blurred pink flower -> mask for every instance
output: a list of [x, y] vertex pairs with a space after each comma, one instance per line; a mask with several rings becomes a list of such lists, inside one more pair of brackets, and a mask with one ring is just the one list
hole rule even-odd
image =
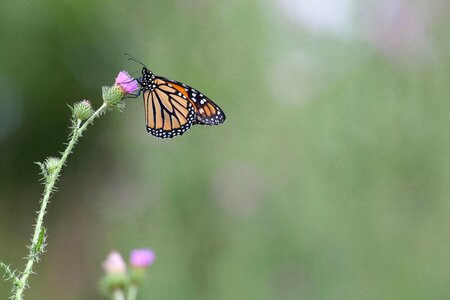
[[405, 0], [380, 0], [364, 7], [363, 15], [365, 16], [366, 27], [364, 34], [369, 43], [373, 45], [380, 53], [396, 62], [410, 62], [415, 64], [432, 54], [432, 46], [429, 33], [429, 29], [432, 25], [434, 20], [432, 16], [438, 7], [430, 2], [427, 9], [432, 12], [427, 12], [416, 3], [411, 3]]
[[112, 251], [107, 257], [103, 264], [103, 267], [106, 273], [110, 275], [113, 274], [125, 274], [126, 272], [126, 264], [119, 252], [115, 251]]
[[133, 267], [145, 268], [146, 267], [150, 266], [155, 261], [156, 257], [156, 255], [154, 251], [150, 249], [144, 248], [140, 249], [135, 249], [131, 251], [130, 258], [130, 262]]
[[137, 90], [139, 87], [138, 82], [125, 71], [121, 71], [118, 75], [115, 81], [115, 84], [121, 89], [124, 94], [130, 94]]

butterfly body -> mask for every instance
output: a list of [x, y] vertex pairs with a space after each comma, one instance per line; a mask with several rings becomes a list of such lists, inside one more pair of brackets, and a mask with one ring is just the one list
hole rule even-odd
[[224, 122], [226, 117], [222, 110], [211, 100], [200, 92], [193, 88], [183, 83], [160, 76], [156, 76], [148, 69], [145, 66], [142, 70], [142, 77], [138, 79], [143, 96], [147, 131], [156, 137], [161, 138], [170, 138], [181, 135], [196, 124], [203, 125], [218, 125]]

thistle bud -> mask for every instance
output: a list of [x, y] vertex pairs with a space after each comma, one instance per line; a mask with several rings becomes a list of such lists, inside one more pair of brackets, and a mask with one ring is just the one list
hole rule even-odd
[[76, 102], [72, 109], [73, 117], [74, 118], [83, 121], [89, 118], [94, 112], [92, 108], [91, 103], [87, 100], [82, 100], [84, 101]]
[[109, 254], [107, 258], [103, 264], [103, 267], [105, 271], [105, 276], [101, 283], [102, 288], [105, 292], [110, 293], [115, 290], [120, 289], [124, 289], [127, 287], [128, 283], [127, 267], [121, 255], [116, 251], [114, 251]]
[[142, 248], [144, 249], [135, 249], [131, 251], [130, 258], [130, 265], [132, 266], [130, 276], [131, 283], [135, 285], [140, 285], [144, 280], [146, 276], [146, 269], [153, 264], [156, 258], [156, 255], [154, 251], [150, 249]]
[[119, 108], [117, 109], [121, 110], [124, 106], [123, 102], [122, 101], [124, 94], [123, 94], [121, 89], [116, 85], [115, 85], [111, 87], [105, 87], [107, 86], [102, 87], [102, 95], [104, 102], [109, 109]]

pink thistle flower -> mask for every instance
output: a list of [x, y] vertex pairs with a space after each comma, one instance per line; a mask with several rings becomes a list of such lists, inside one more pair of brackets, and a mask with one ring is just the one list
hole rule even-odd
[[133, 267], [141, 268], [145, 268], [151, 265], [152, 265], [156, 258], [156, 255], [154, 251], [150, 249], [144, 248], [142, 249], [135, 249], [131, 251], [130, 258], [130, 262]]
[[126, 264], [123, 259], [119, 252], [115, 251], [113, 251], [106, 257], [108, 258], [104, 261], [103, 266], [104, 269], [107, 274], [125, 274], [126, 272]]
[[115, 84], [120, 88], [124, 95], [125, 94], [130, 94], [139, 89], [139, 87], [138, 82], [125, 71], [121, 71], [118, 75], [115, 80]]

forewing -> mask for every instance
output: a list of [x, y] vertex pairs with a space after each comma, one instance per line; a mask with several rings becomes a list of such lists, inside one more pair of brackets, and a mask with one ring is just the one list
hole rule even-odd
[[196, 117], [195, 108], [184, 94], [179, 92], [171, 83], [161, 79], [156, 79], [155, 82], [156, 87], [152, 91], [148, 90], [143, 92], [146, 123], [147, 131], [156, 137], [161, 138], [170, 138], [181, 135], [189, 129], [196, 122]]

